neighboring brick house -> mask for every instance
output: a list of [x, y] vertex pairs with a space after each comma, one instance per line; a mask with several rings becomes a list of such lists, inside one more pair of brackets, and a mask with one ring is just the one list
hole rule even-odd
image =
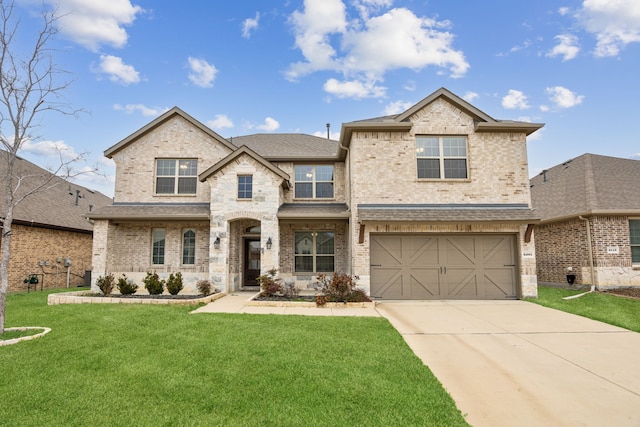
[[176, 107], [105, 151], [116, 163], [115, 203], [88, 215], [95, 221], [93, 274], [123, 274], [139, 282], [147, 271], [154, 270], [165, 277], [171, 272], [182, 271], [187, 292], [194, 292], [195, 281], [206, 278], [223, 291], [254, 288], [256, 276], [276, 267], [283, 279], [305, 289], [312, 286], [317, 273], [342, 272], [358, 276], [358, 284], [375, 298], [432, 299], [503, 299], [537, 295], [534, 245], [531, 234], [537, 219], [530, 206], [526, 137], [543, 124], [496, 120], [442, 87], [402, 114], [343, 124], [339, 141], [299, 134], [261, 134], [225, 139]]
[[[85, 272], [91, 269], [92, 253], [92, 224], [84, 215], [94, 208], [99, 208], [112, 203], [111, 198], [83, 187], [52, 176], [50, 172], [18, 157], [13, 169], [23, 178], [18, 196], [33, 189], [47, 180], [51, 180], [46, 186], [46, 190], [33, 193], [16, 206], [12, 224], [11, 257], [9, 268], [9, 291], [28, 290], [24, 280], [35, 274], [38, 280], [37, 289], [53, 288], [83, 285]], [[5, 176], [7, 152], [0, 149], [0, 176]], [[4, 194], [0, 194], [0, 215], [5, 213], [6, 198]], [[3, 239], [0, 235], [0, 246]]]
[[535, 239], [538, 270], [538, 280], [542, 283], [567, 283], [567, 273], [573, 273], [576, 277], [576, 284], [591, 284], [600, 289], [635, 286], [640, 286], [640, 193], [633, 184], [640, 181], [640, 161], [590, 154], [585, 154], [544, 171], [531, 180], [532, 203], [536, 213], [543, 219], [535, 229]]

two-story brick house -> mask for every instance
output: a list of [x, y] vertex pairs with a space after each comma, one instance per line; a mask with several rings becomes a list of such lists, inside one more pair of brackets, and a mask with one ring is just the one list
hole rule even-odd
[[412, 299], [502, 299], [536, 295], [535, 251], [532, 236], [533, 225], [538, 221], [531, 208], [525, 137], [543, 125], [494, 119], [442, 87], [402, 114], [343, 124], [339, 141], [298, 134], [261, 134], [225, 139], [176, 107], [104, 152], [116, 162], [116, 183], [114, 203], [89, 215], [95, 221], [93, 274], [124, 273], [138, 280], [150, 269], [165, 275], [172, 271], [182, 271], [189, 292], [197, 279], [208, 279], [223, 292], [255, 287], [255, 276], [276, 267], [281, 277], [301, 287], [309, 287], [318, 273], [342, 272], [358, 276], [358, 283], [375, 298]]

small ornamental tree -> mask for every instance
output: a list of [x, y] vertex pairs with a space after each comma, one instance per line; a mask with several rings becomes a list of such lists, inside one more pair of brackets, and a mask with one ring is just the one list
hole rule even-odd
[[183, 288], [183, 280], [181, 272], [177, 272], [175, 275], [171, 273], [166, 283], [166, 288], [168, 292], [172, 295], [177, 295]]
[[123, 295], [130, 295], [135, 293], [138, 287], [133, 281], [127, 278], [125, 274], [121, 274], [123, 275], [118, 280], [117, 285], [119, 292]]
[[160, 279], [158, 274], [154, 271], [155, 272], [147, 272], [146, 276], [143, 280], [146, 289], [150, 295], [159, 295], [163, 293], [165, 284], [165, 279]]
[[114, 288], [115, 284], [115, 279], [113, 275], [114, 274], [110, 274], [105, 276], [101, 276], [96, 279], [96, 286], [102, 291], [103, 295], [107, 296], [111, 294]]

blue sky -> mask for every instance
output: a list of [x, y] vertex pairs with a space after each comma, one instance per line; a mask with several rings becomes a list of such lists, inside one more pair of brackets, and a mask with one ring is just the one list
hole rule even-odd
[[[114, 164], [103, 157], [102, 152], [175, 105], [226, 137], [263, 132], [298, 132], [326, 136], [326, 122], [331, 124], [332, 137], [338, 139], [341, 123], [400, 112], [444, 86], [494, 118], [541, 122], [547, 125], [528, 139], [530, 175], [587, 152], [626, 158], [640, 158], [640, 138], [636, 127], [640, 117], [640, 2], [636, 0], [494, 1], [334, 0], [238, 1], [94, 0], [58, 0], [61, 29], [55, 42], [55, 63], [68, 71], [73, 83], [65, 94], [66, 101], [86, 111], [77, 117], [44, 115], [37, 139], [26, 144], [21, 155], [43, 167], [56, 162], [51, 147], [63, 148], [69, 153], [88, 153], [88, 165], [98, 164], [107, 177], [83, 175], [78, 183], [112, 196]], [[22, 16], [22, 31], [34, 33], [41, 26], [36, 12], [43, 3], [39, 0], [17, 0], [17, 14]]]

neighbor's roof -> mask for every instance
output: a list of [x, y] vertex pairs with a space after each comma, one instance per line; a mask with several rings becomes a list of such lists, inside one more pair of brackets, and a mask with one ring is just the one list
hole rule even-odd
[[[19, 197], [43, 184], [45, 190], [33, 193], [17, 205], [14, 210], [14, 223], [30, 225], [41, 227], [69, 230], [83, 232], [89, 232], [93, 231], [93, 226], [85, 216], [90, 210], [98, 209], [111, 203], [112, 199], [103, 194], [69, 182], [34, 164], [18, 157], [14, 166], [15, 174], [24, 177], [17, 197]], [[8, 153], [0, 149], [0, 176], [6, 177]], [[0, 221], [6, 212], [6, 196], [4, 192], [4, 187], [0, 187]]]
[[270, 161], [283, 161], [307, 159], [312, 160], [335, 160], [338, 150], [338, 142], [330, 139], [304, 134], [271, 133], [267, 134], [257, 134], [235, 137], [229, 139], [236, 147], [246, 146], [264, 158]]
[[415, 221], [422, 222], [456, 223], [467, 222], [508, 222], [535, 223], [539, 221], [539, 217], [525, 204], [392, 204], [358, 204], [358, 217], [360, 221], [386, 221], [411, 222]]
[[162, 221], [167, 220], [178, 221], [209, 220], [210, 212], [210, 207], [209, 203], [115, 203], [112, 205], [106, 206], [91, 213], [87, 216], [92, 219], [105, 219], [125, 221]]
[[637, 188], [637, 184], [640, 180], [640, 161], [592, 154], [587, 153], [546, 170], [530, 180], [531, 188], [532, 206], [545, 222], [584, 215], [640, 215], [640, 192]]

